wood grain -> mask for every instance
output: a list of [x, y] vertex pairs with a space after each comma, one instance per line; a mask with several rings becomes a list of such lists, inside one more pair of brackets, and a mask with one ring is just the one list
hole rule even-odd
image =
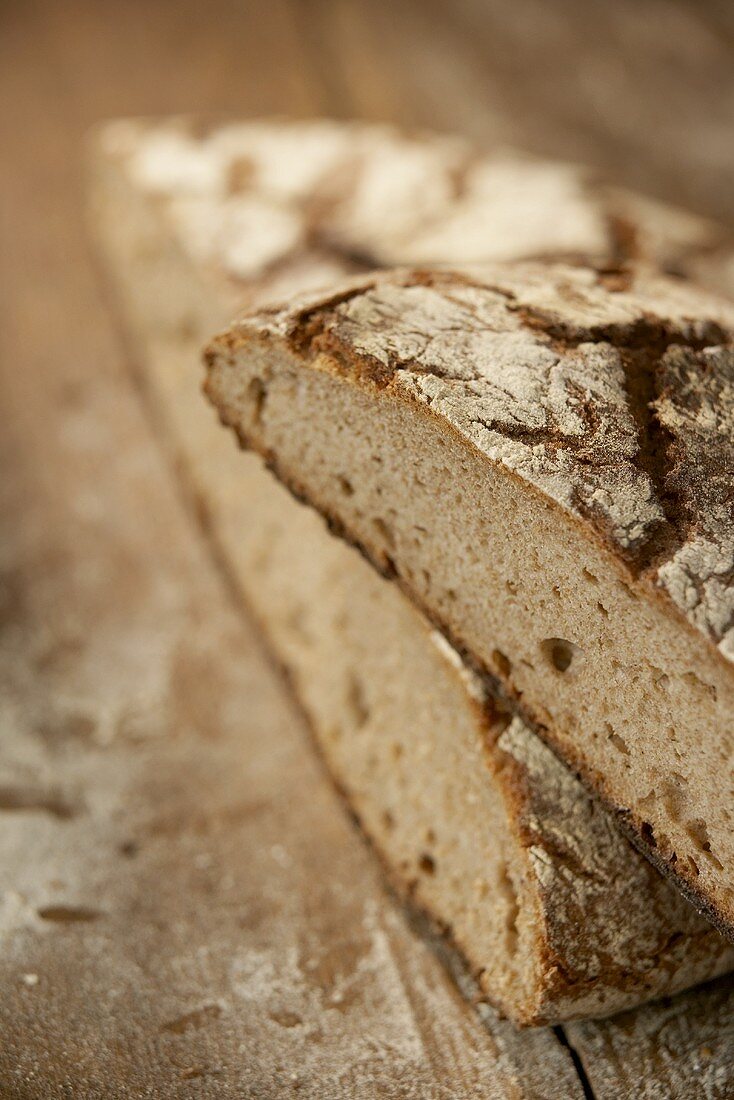
[[361, 0], [312, 0], [306, 6], [319, 21], [319, 39], [341, 83], [352, 113], [371, 118], [381, 115], [402, 124], [457, 129], [483, 142], [514, 145], [540, 154], [600, 166], [608, 179], [715, 216], [732, 226], [734, 219], [730, 182], [734, 159], [734, 40], [731, 8], [713, 1], [660, 0], [650, 3], [562, 0], [550, 5], [540, 0], [406, 0], [399, 4], [366, 4]]
[[732, 1042], [734, 1038], [734, 983], [727, 977], [691, 993], [672, 999], [664, 999], [641, 1012], [622, 1014], [612, 1020], [601, 1022], [589, 1021], [571, 1025], [566, 1029], [568, 1038], [586, 1069], [590, 1087], [598, 1100], [621, 1095], [641, 1100], [666, 1100], [689, 1097], [705, 1100], [726, 1100], [732, 1092]]
[[[489, 1015], [482, 1021], [461, 1001], [438, 962], [398, 915], [307, 747], [302, 723], [229, 595], [175, 489], [171, 469], [144, 417], [83, 240], [81, 140], [87, 126], [108, 115], [180, 111], [357, 115], [464, 129], [481, 137], [544, 140], [566, 153], [557, 106], [537, 123], [530, 109], [518, 114], [514, 73], [489, 75], [471, 20], [447, 7], [338, 3], [331, 16], [314, 3], [149, 2], [4, 4], [0, 17], [0, 137], [3, 142], [0, 365], [4, 419], [0, 440], [0, 672], [3, 739], [0, 751], [0, 990], [0, 1091], [9, 1097], [368, 1096], [581, 1097], [584, 1088], [570, 1054], [551, 1032], [520, 1037]], [[625, 1021], [576, 1029], [571, 1038], [600, 1098], [634, 1095], [635, 1080], [658, 1072], [660, 1047], [654, 1030], [639, 1044]], [[703, 207], [725, 206], [708, 143], [685, 193]], [[669, 160], [639, 157], [659, 193]], [[690, 1073], [668, 1095], [687, 1096], [698, 1066], [691, 1049]], [[715, 125], [726, 123], [725, 96]]]
[[87, 108], [67, 90], [72, 80], [38, 27], [32, 65], [8, 64], [24, 45], [15, 27], [3, 38], [3, 96], [22, 109], [4, 135], [14, 170], [2, 179], [2, 206], [15, 214], [3, 231], [2, 433], [2, 634], [0, 638], [3, 722], [0, 780], [2, 909], [0, 1093], [11, 1098], [275, 1096], [340, 1097], [543, 1097], [557, 1080], [567, 1096], [583, 1095], [570, 1058], [553, 1035], [542, 1031], [521, 1042], [509, 1025], [480, 1017], [463, 1001], [432, 952], [411, 932], [382, 889], [378, 871], [342, 811], [311, 752], [301, 721], [243, 617], [231, 609], [227, 591], [176, 492], [170, 472], [138, 402], [84, 245], [73, 138]]

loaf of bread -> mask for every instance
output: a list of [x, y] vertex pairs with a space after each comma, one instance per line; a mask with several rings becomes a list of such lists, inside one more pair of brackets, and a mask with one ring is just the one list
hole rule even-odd
[[731, 824], [734, 777], [734, 492], [734, 307], [662, 277], [607, 276], [587, 267], [525, 265], [470, 271], [413, 271], [352, 282], [281, 311], [273, 310], [236, 325], [209, 349], [208, 393], [243, 441], [259, 450], [297, 495], [307, 498], [403, 588], [474, 664], [498, 678], [550, 744], [608, 803], [654, 861], [727, 931], [734, 930], [734, 835]]
[[[218, 193], [206, 176], [205, 142], [214, 138], [250, 169], [242, 185], [242, 208], [271, 190], [262, 158], [273, 152], [303, 168], [315, 131], [311, 125], [238, 127], [236, 144], [228, 129], [184, 142], [182, 125], [118, 124], [101, 133], [94, 162], [93, 218], [140, 352], [138, 362], [170, 445], [234, 582], [259, 620], [307, 713], [323, 757], [400, 893], [433, 917], [468, 961], [487, 997], [520, 1024], [532, 1024], [609, 1013], [732, 968], [734, 951], [624, 840], [605, 813], [519, 717], [509, 712], [394, 586], [381, 579], [355, 552], [330, 536], [314, 512], [296, 503], [252, 455], [239, 455], [200, 396], [199, 344], [223, 323], [238, 299], [256, 302], [277, 286], [308, 284], [330, 271], [353, 269], [353, 261], [323, 244], [306, 256], [300, 245], [279, 259], [276, 273], [265, 264], [234, 284], [218, 253], [200, 254], [201, 240], [178, 214], [181, 195]], [[352, 189], [388, 155], [421, 154], [421, 145], [380, 130], [328, 126], [327, 134], [340, 133], [343, 150], [375, 149], [344, 177]], [[157, 164], [154, 186], [140, 173], [140, 162]], [[307, 188], [299, 199], [305, 211], [316, 205]]]
[[[392, 265], [481, 262], [526, 259], [586, 259], [603, 267], [632, 262], [692, 278], [734, 295], [734, 250], [728, 235], [714, 222], [606, 184], [587, 169], [509, 152], [482, 153], [459, 138], [431, 135], [408, 137], [386, 126], [345, 124], [323, 121], [294, 123], [250, 121], [209, 127], [184, 119], [159, 122], [125, 121], [106, 124], [97, 134], [94, 173], [106, 175], [109, 188], [142, 190], [178, 235], [180, 248], [192, 259], [206, 266], [237, 309], [254, 296], [275, 298], [327, 282], [347, 271], [361, 272]], [[149, 231], [156, 234], [156, 217], [152, 217]]]

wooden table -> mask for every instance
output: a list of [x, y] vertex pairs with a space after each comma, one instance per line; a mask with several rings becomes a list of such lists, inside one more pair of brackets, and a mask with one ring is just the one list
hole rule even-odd
[[[558, 92], [543, 125], [516, 107], [521, 90], [471, 4], [261, 3], [49, 2], [5, 4], [0, 17], [0, 121], [3, 150], [0, 359], [3, 421], [0, 448], [0, 1095], [10, 1097], [386, 1097], [604, 1098], [732, 1095], [734, 1068], [726, 1065], [734, 1015], [734, 989], [727, 979], [685, 1001], [606, 1023], [519, 1035], [485, 1008], [477, 1012], [460, 997], [436, 954], [410, 929], [312, 755], [302, 720], [199, 528], [128, 370], [130, 360], [88, 249], [84, 230], [82, 140], [86, 127], [104, 116], [181, 111], [355, 115], [438, 125], [539, 147], [556, 138], [559, 150], [612, 159], [613, 144], [566, 116], [569, 101]], [[722, 214], [732, 199], [716, 182], [726, 158], [723, 151], [714, 171], [688, 178], [686, 197]], [[635, 167], [654, 190], [675, 195], [660, 149]], [[539, 21], [540, 8], [520, 3], [501, 24], [507, 41], [524, 41], [521, 14]], [[709, 24], [680, 4], [676, 9], [681, 38]], [[694, 151], [700, 168], [713, 147], [702, 139]], [[716, 126], [724, 122], [731, 101], [717, 105]], [[727, 45], [707, 58], [713, 71]], [[708, 76], [696, 93], [706, 100]]]

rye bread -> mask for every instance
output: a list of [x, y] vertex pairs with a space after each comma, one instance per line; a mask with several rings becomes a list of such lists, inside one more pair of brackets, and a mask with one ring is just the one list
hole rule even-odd
[[[300, 248], [279, 261], [277, 275], [267, 263], [235, 281], [219, 258], [198, 254], [189, 222], [180, 220], [174, 200], [188, 187], [201, 188], [202, 169], [170, 170], [169, 191], [139, 180], [138, 152], [181, 142], [182, 124], [163, 126], [119, 123], [102, 133], [95, 162], [95, 225], [107, 251], [127, 316], [143, 350], [139, 369], [155, 400], [162, 425], [232, 578], [259, 619], [310, 717], [321, 752], [366, 832], [380, 852], [396, 887], [437, 920], [470, 962], [487, 996], [518, 1022], [528, 1024], [606, 1013], [718, 973], [732, 965], [731, 949], [638, 857], [576, 781], [519, 719], [500, 709], [495, 696], [404, 598], [348, 549], [329, 537], [314, 514], [294, 503], [254, 457], [237, 455], [198, 394], [197, 345], [233, 310], [233, 299], [254, 301], [291, 281], [293, 286], [355, 265], [338, 251], [305, 257]], [[314, 136], [311, 126], [274, 127], [272, 137], [301, 165]], [[267, 146], [268, 127], [240, 128], [238, 165], [246, 158], [248, 132]], [[249, 197], [262, 195], [256, 152], [250, 148]], [[370, 130], [342, 127], [345, 145], [359, 149]], [[388, 148], [400, 151], [402, 138], [378, 130]], [[457, 806], [453, 816], [437, 809], [443, 802]], [[189, 139], [197, 156], [206, 137]], [[314, 197], [306, 191], [303, 207], [312, 207]]]

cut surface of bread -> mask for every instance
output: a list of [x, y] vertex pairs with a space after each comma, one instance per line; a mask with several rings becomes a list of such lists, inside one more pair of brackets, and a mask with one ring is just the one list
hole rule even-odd
[[734, 523], [732, 484], [734, 465], [734, 308], [682, 284], [652, 276], [611, 280], [587, 267], [530, 265], [468, 271], [410, 271], [348, 283], [321, 296], [235, 324], [209, 351], [208, 394], [242, 441], [260, 451], [291, 489], [309, 501], [400, 584], [475, 664], [498, 677], [555, 749], [614, 807], [642, 846], [730, 932], [734, 926]]
[[[232, 286], [220, 265], [195, 257], [186, 232], [161, 198], [129, 173], [129, 159], [154, 129], [141, 124], [115, 124], [111, 150], [103, 133], [94, 168], [94, 226], [105, 248], [126, 315], [142, 353], [139, 363], [172, 447], [232, 577], [261, 623], [307, 712], [322, 755], [366, 833], [379, 852], [395, 887], [438, 922], [468, 961], [487, 997], [520, 1024], [534, 1024], [608, 1013], [719, 973], [734, 965], [734, 952], [621, 837], [606, 814], [521, 720], [501, 711], [486, 685], [396, 589], [326, 530], [314, 512], [294, 502], [255, 456], [239, 454], [200, 395], [199, 345], [234, 309], [233, 297], [256, 299], [272, 286], [270, 274], [254, 271], [247, 286]], [[318, 276], [298, 254], [279, 271], [279, 281], [308, 284]], [[310, 125], [287, 131], [291, 159], [301, 161], [312, 137]], [[258, 178], [257, 154], [245, 141], [239, 152], [252, 157]], [[328, 264], [349, 270], [351, 265], [335, 253]], [[343, 127], [358, 148], [362, 129]], [[259, 142], [269, 129], [255, 128]]]

